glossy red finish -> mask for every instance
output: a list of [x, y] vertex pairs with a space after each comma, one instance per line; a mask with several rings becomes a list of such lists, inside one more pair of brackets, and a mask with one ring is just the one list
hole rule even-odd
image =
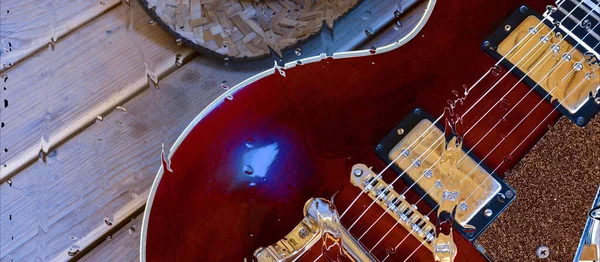
[[[336, 192], [335, 204], [342, 212], [360, 191], [349, 184], [350, 170], [353, 164], [364, 163], [379, 172], [385, 165], [375, 154], [374, 147], [397, 124], [417, 106], [438, 117], [453, 96], [452, 90], [462, 91], [462, 86], [474, 84], [495, 62], [480, 49], [481, 42], [512, 12], [524, 3], [539, 10], [553, 1], [525, 1], [441, 0], [436, 5], [429, 21], [419, 35], [404, 46], [390, 53], [350, 59], [330, 59], [286, 70], [286, 77], [275, 74], [253, 83], [234, 94], [233, 101], [226, 100], [198, 123], [174, 154], [171, 165], [173, 172], [165, 173], [160, 182], [150, 213], [146, 252], [149, 261], [241, 261], [258, 247], [270, 245], [284, 236], [301, 220], [303, 204], [311, 197], [329, 198]], [[546, 131], [548, 125], [559, 117], [545, 101], [509, 136], [509, 131], [542, 99], [521, 84], [466, 136], [465, 145], [474, 149], [474, 153], [481, 158], [491, 152], [484, 162], [493, 169], [500, 165], [497, 173], [502, 174], [514, 165]], [[510, 75], [463, 118], [465, 129], [473, 125], [518, 79]], [[386, 249], [397, 245], [408, 232], [397, 225], [394, 230], [372, 253], [381, 260], [386, 254]], [[457, 261], [479, 261], [485, 258], [468, 242], [456, 233], [455, 238], [459, 246]], [[386, 215], [361, 241], [368, 249], [395, 223]], [[463, 111], [475, 102], [500, 77], [490, 76], [475, 88], [458, 111]], [[383, 210], [373, 206], [350, 232], [358, 236], [374, 222]], [[393, 261], [401, 261], [420, 244], [416, 239], [409, 237], [391, 256]], [[354, 222], [357, 216], [371, 200], [363, 195], [342, 220], [346, 226]], [[524, 96], [524, 100], [480, 143], [476, 142]], [[411, 261], [432, 261], [432, 254], [423, 247], [411, 257]], [[316, 247], [305, 256], [306, 260], [317, 255], [320, 250]], [[392, 181], [396, 174], [387, 171], [384, 176], [386, 181]], [[419, 196], [409, 191], [408, 200], [415, 203]], [[394, 186], [399, 192], [407, 186], [398, 182]], [[431, 208], [421, 203], [419, 210], [426, 213]], [[504, 138], [501, 146], [494, 148]], [[252, 166], [252, 173], [245, 165]]]

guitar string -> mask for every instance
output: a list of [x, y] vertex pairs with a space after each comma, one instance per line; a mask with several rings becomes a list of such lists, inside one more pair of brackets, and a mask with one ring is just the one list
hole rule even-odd
[[[490, 129], [490, 132], [486, 133], [465, 155], [461, 158], [457, 164], [457, 166], [460, 166], [466, 158], [473, 148], [475, 148], [491, 131], [493, 129], [498, 125], [498, 122], [495, 126]], [[460, 183], [461, 185], [464, 180], [470, 176], [473, 171], [479, 167], [482, 162], [491, 154], [491, 150], [490, 153], [483, 158], [465, 177]], [[545, 97], [541, 99], [539, 103], [528, 113], [530, 113], [536, 109], [538, 105], [545, 100], [558, 86], [555, 86]], [[384, 236], [369, 250], [371, 252], [391, 231], [395, 226], [395, 225], [389, 230], [388, 230]], [[564, 62], [564, 59], [560, 59], [562, 60], [550, 70], [543, 78], [542, 76], [542, 81], [548, 77], [550, 77], [549, 73]], [[435, 187], [431, 187], [415, 204], [416, 205], [417, 204], [424, 199], [426, 195], [430, 193], [430, 191]], [[504, 116], [505, 117], [512, 112], [513, 108], [514, 110], [518, 104], [523, 101], [524, 96], [517, 104], [507, 112]], [[485, 180], [484, 180], [465, 200], [469, 198], [484, 182], [485, 184]], [[561, 82], [561, 85], [564, 81], [564, 79], [570, 75], [575, 71], [574, 67]], [[520, 120], [522, 121], [516, 125], [506, 137], [507, 137], [515, 130], [517, 126], [521, 124], [523, 120]], [[569, 54], [573, 54], [571, 53], [575, 51], [578, 44], [573, 47], [569, 53]], [[492, 151], [504, 141], [504, 140], [500, 141]], [[436, 162], [432, 164], [430, 168], [434, 166], [439, 160], [439, 157]], [[579, 63], [584, 62], [585, 58], [585, 56], [583, 59], [579, 61]], [[374, 222], [375, 223], [376, 223], [384, 216], [380, 216], [379, 219]], [[388, 207], [388, 209], [382, 214], [386, 214], [389, 209]], [[526, 95], [530, 93], [533, 89], [533, 88], [526, 94]], [[596, 25], [592, 30], [596, 28], [599, 25]], [[538, 68], [534, 70], [537, 72]], [[594, 47], [594, 48], [598, 46], [598, 44]], [[408, 188], [405, 192], [405, 194], [408, 190]], [[492, 173], [496, 171], [495, 169]], [[583, 38], [587, 37], [587, 35]], [[533, 87], [535, 88], [537, 85]], [[520, 145], [516, 147], [518, 148]], [[437, 206], [433, 208], [437, 208]], [[544, 62], [547, 61], [546, 59]], [[431, 212], [427, 215], [428, 216]]]
[[[468, 152], [458, 161], [457, 166], [459, 166], [466, 160], [468, 155], [486, 136], [490, 134], [492, 130], [498, 126], [502, 122], [497, 122], [474, 146], [470, 148]], [[529, 95], [534, 89], [532, 88], [502, 117], [504, 118], [507, 116], [522, 102], [526, 95]], [[548, 77], [550, 77], [550, 73], [559, 66], [563, 63], [564, 59], [558, 58], [562, 60], [554, 66], [542, 77], [542, 81]], [[363, 234], [359, 239], [361, 239], [368, 231], [371, 228], [386, 214], [390, 207], [388, 207], [380, 216]], [[423, 173], [409, 188], [404, 191], [403, 195], [405, 194], [424, 177]], [[552, 57], [548, 57], [548, 53], [535, 66], [541, 63], [544, 63]], [[571, 75], [575, 71], [571, 69], [571, 72], [561, 79], [561, 85], [567, 77]], [[439, 157], [427, 170], [431, 170], [440, 160]], [[479, 122], [478, 120], [465, 134], [465, 137]], [[520, 81], [513, 85], [507, 93], [511, 92], [520, 82]], [[571, 51], [567, 54], [572, 55], [576, 47], [580, 45], [578, 44], [571, 49]], [[542, 67], [538, 67], [530, 73], [535, 74]], [[429, 192], [425, 193], [421, 199], [415, 203], [415, 205], [419, 203]], [[485, 115], [481, 118], [479, 120], [483, 119], [493, 108], [492, 106]], [[589, 31], [583, 38], [584, 39], [589, 35]], [[594, 30], [599, 24], [598, 24], [590, 30]], [[579, 64], [585, 60], [583, 59], [578, 62]], [[504, 99], [506, 95], [499, 99], [500, 100]], [[429, 157], [433, 151], [425, 158], [425, 159]], [[547, 98], [548, 96], [547, 94], [543, 99]], [[538, 86], [535, 84], [534, 88]], [[554, 91], [555, 87], [550, 93]], [[526, 77], [524, 76], [521, 81]], [[558, 44], [563, 41], [561, 40], [557, 45]]]
[[[464, 156], [458, 161], [462, 161], [479, 143], [501, 122], [499, 122], [489, 130], [479, 141], [479, 142], [474, 145], [467, 153], [468, 154]], [[475, 123], [475, 124], [471, 126], [469, 130], [466, 131], [465, 136], [470, 133], [470, 132], [487, 114], [491, 112], [497, 104], [489, 108], [489, 110]], [[497, 100], [502, 101], [525, 77], [524, 77], [518, 82], [499, 99]], [[411, 186], [406, 189], [402, 195], [406, 194], [411, 188], [415, 185], [424, 177], [424, 172]], [[388, 209], [383, 212], [380, 216], [374, 223], [377, 223], [386, 213], [390, 208], [389, 206]], [[374, 226], [373, 223], [358, 239], [360, 240], [368, 231], [368, 230]], [[431, 170], [439, 161], [439, 159], [433, 163], [427, 170]], [[507, 115], [522, 101], [524, 97], [506, 114]], [[434, 151], [433, 150], [423, 159], [427, 159]], [[440, 136], [433, 144], [435, 145], [441, 138]], [[524, 95], [528, 95], [534, 89], [529, 89], [530, 91]], [[539, 61], [535, 66], [541, 63], [542, 61]], [[537, 72], [540, 67], [533, 71]], [[562, 40], [561, 41], [555, 44], [561, 44]], [[542, 50], [541, 47], [538, 51]], [[547, 59], [543, 61], [543, 62], [547, 61]], [[547, 54], [544, 58], [548, 56]], [[462, 163], [462, 162], [458, 164], [460, 165]], [[550, 69], [553, 70], [554, 68]], [[563, 80], [564, 82], [564, 77]]]
[[[542, 42], [538, 42], [533, 48], [533, 49], [526, 54], [501, 78], [480, 98], [472, 105], [467, 109], [463, 115], [463, 117], [467, 115], [485, 96], [488, 93], [493, 89], [521, 62]], [[381, 196], [379, 194], [373, 201], [358, 217], [351, 225], [348, 229], [349, 230], [360, 221], [360, 220], [368, 210], [371, 207], [379, 200]], [[396, 158], [387, 165], [377, 176], [379, 179], [384, 171], [385, 171], [400, 158], [403, 154], [399, 154]], [[395, 182], [401, 178], [412, 166], [412, 165], [405, 170], [393, 181], [389, 185], [384, 191], [389, 190]], [[363, 189], [346, 210], [344, 213], [344, 215], [362, 194], [364, 191]], [[422, 138], [426, 134], [429, 129], [429, 127], [424, 133], [415, 140], [416, 141]], [[417, 159], [418, 160], [432, 147], [430, 146], [424, 153], [420, 155]], [[535, 38], [535, 34], [531, 34], [533, 35], [527, 42], [523, 47], [528, 44], [530, 40]], [[545, 37], [548, 37], [551, 32], [557, 27], [555, 25]], [[577, 8], [584, 2], [582, 2], [572, 10], [569, 15]], [[442, 115], [434, 122], [432, 126], [441, 118], [444, 116]], [[499, 99], [492, 108], [496, 106], [500, 101]], [[560, 21], [562, 22], [569, 16], [567, 16]], [[438, 138], [432, 146], [440, 140]], [[525, 61], [528, 62], [531, 57]], [[503, 57], [508, 57], [508, 54], [505, 56]], [[419, 145], [422, 143], [420, 141]], [[539, 51], [539, 49], [535, 52]], [[519, 41], [522, 42], [523, 40]]]
[[[506, 56], [502, 57], [502, 59], [496, 64], [498, 64], [510, 54], [518, 45], [524, 41], [525, 41], [526, 38], [525, 38], [522, 40], [509, 51]], [[507, 73], [499, 82], [515, 68], [518, 63], [517, 64], [507, 72]], [[483, 77], [475, 83], [469, 90], [470, 90], [480, 82], [483, 78]], [[356, 198], [353, 202], [346, 210], [342, 215], [342, 216], [347, 212], [354, 202], [356, 202]], [[575, 9], [581, 5], [581, 3], [575, 7], [569, 14], [571, 14]], [[538, 25], [540, 25], [545, 19], [546, 21], [546, 17], [543, 18]], [[554, 26], [551, 30], [552, 33], [555, 28], [556, 30], [556, 26]], [[526, 44], [533, 39], [533, 37], [529, 39]], [[485, 75], [489, 74], [490, 71], [488, 71], [484, 76], [485, 78]], [[467, 112], [471, 109], [473, 108], [473, 106], [467, 110]], [[441, 117], [437, 119], [436, 122], [440, 120]], [[322, 256], [322, 254], [320, 255], [318, 259]], [[537, 47], [537, 46], [539, 43], [534, 46]], [[381, 172], [380, 174], [377, 176], [381, 176]], [[529, 53], [524, 56], [526, 57]], [[396, 161], [393, 162], [389, 164], [392, 164]], [[521, 47], [522, 49], [525, 45]], [[564, 18], [566, 19], [568, 16]], [[563, 20], [561, 22], [565, 20], [563, 18]], [[536, 24], [536, 28], [537, 30], [537, 26]], [[389, 168], [389, 166], [385, 168]], [[386, 170], [384, 168], [384, 170], [382, 172]], [[498, 84], [497, 82], [496, 85]], [[560, 7], [560, 4], [559, 5]], [[521, 60], [522, 62], [522, 59]], [[487, 92], [486, 93], [487, 95]], [[465, 114], [466, 116], [466, 113]], [[435, 125], [435, 122], [434, 123]], [[359, 195], [360, 197], [360, 194]]]
[[[561, 104], [557, 104], [551, 112], [530, 132], [526, 139], [550, 116], [560, 105]], [[421, 242], [421, 243], [404, 261], [406, 262], [424, 243], [425, 242]], [[583, 79], [574, 90], [569, 93], [569, 97], [575, 90], [577, 90], [586, 79]], [[396, 249], [399, 247], [406, 238], [406, 237], [394, 248]], [[437, 206], [432, 209], [432, 211], [430, 211], [428, 215], [440, 205], [438, 204]], [[502, 163], [495, 168], [493, 172], [499, 168], [502, 164]], [[480, 186], [485, 183], [485, 181], [489, 178], [488, 176], [480, 185]], [[389, 253], [382, 261], [383, 262], [389, 257]], [[522, 141], [513, 151], [517, 149], [522, 143]], [[465, 200], [469, 198], [472, 194], [471, 193]], [[478, 190], [479, 186], [475, 189]], [[495, 149], [499, 144], [494, 148]]]
[[[464, 91], [469, 92], [488, 76], [490, 72], [499, 66], [502, 61], [518, 46], [527, 38], [525, 38], [520, 41], [514, 47], [510, 49], [506, 55], [501, 57], [501, 58], [498, 62], [470, 87]], [[481, 99], [491, 92], [495, 85], [484, 93], [479, 100], [474, 103], [471, 107], [467, 109], [463, 116], [467, 115], [470, 110], [481, 101]], [[341, 213], [340, 219], [344, 216], [360, 197], [364, 191], [361, 191], [355, 198], [342, 214]], [[398, 160], [400, 156], [399, 156], [382, 169], [377, 176], [376, 179], [381, 178], [381, 175], [388, 169]], [[500, 81], [506, 77], [522, 60], [520, 60], [500, 79]], [[519, 48], [518, 52], [534, 38], [533, 36], [529, 38], [525, 44]], [[538, 26], [542, 24], [548, 17], [544, 17], [535, 27], [539, 31]], [[434, 123], [435, 124], [443, 118], [443, 114], [435, 120]], [[561, 2], [554, 10], [548, 7], [548, 11], [553, 10], [552, 12], [556, 11], [560, 6]], [[409, 148], [418, 140], [416, 140], [407, 147]], [[555, 24], [551, 30], [557, 29], [556, 28]], [[429, 131], [429, 128], [425, 131], [425, 132]], [[569, 14], [570, 14], [574, 11], [572, 10]], [[400, 176], [404, 175], [402, 173]], [[567, 18], [565, 17], [563, 20]], [[537, 47], [537, 45], [533, 48]]]

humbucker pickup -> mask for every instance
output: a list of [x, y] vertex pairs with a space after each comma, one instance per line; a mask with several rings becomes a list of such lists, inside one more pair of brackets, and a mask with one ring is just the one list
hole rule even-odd
[[[523, 6], [512, 14], [483, 44], [484, 50], [498, 60], [502, 60], [502, 64], [509, 69], [516, 67], [511, 72], [515, 74], [549, 102], [558, 101], [557, 108], [579, 126], [585, 125], [600, 109], [600, 68], [597, 54], [598, 42], [585, 41], [596, 37], [600, 29], [596, 21], [592, 23], [592, 17], [586, 16], [587, 12], [583, 12], [582, 23], [590, 22], [590, 24], [578, 24], [571, 21], [579, 12], [582, 5], [574, 10], [564, 10], [565, 5], [544, 18], [530, 8]], [[582, 28], [592, 27], [587, 30]], [[590, 48], [589, 44], [595, 45]]]
[[[416, 190], [432, 207], [436, 207], [441, 201], [444, 188], [439, 162], [445, 146], [445, 139], [444, 132], [433, 121], [431, 116], [417, 108], [397, 126], [394, 131], [389, 133], [377, 147], [376, 152], [381, 159], [388, 163], [394, 162], [393, 168], [397, 171], [399, 176]], [[459, 152], [456, 169], [452, 171], [460, 183], [458, 187], [459, 191], [456, 212], [454, 216], [455, 224], [459, 230], [468, 239], [473, 241], [514, 198], [514, 191], [492, 172], [466, 148]], [[384, 182], [375, 180], [372, 191], [381, 194], [379, 185]], [[379, 204], [388, 209], [388, 203], [379, 201]], [[410, 206], [416, 203], [406, 204]]]

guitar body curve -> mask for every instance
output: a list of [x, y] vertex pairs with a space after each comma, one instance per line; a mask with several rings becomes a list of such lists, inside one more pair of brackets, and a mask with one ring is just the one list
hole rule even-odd
[[[232, 99], [222, 97], [196, 119], [179, 139], [171, 158], [171, 171], [161, 173], [153, 186], [145, 217], [142, 245], [142, 258], [149, 261], [240, 261], [251, 256], [257, 248], [272, 245], [291, 231], [303, 218], [302, 210], [307, 200], [316, 197], [329, 199], [335, 194], [334, 204], [341, 214], [361, 191], [349, 183], [352, 165], [363, 163], [378, 171], [386, 166], [375, 154], [375, 147], [401, 120], [418, 107], [434, 116], [441, 116], [454, 90], [460, 91], [478, 81], [496, 62], [481, 50], [482, 41], [495, 30], [507, 16], [524, 4], [541, 12], [550, 1], [537, 0], [523, 1], [510, 0], [498, 1], [465, 0], [437, 2], [427, 24], [413, 39], [400, 48], [382, 54], [340, 59], [329, 58], [283, 70], [285, 77], [273, 68], [275, 73], [241, 87], [231, 93]], [[473, 127], [488, 109], [493, 108], [465, 139], [465, 146], [472, 147], [475, 154], [482, 157], [491, 152], [484, 162], [487, 166], [500, 167], [495, 173], [503, 174], [518, 162], [559, 116], [547, 102], [542, 104], [521, 124], [528, 127], [507, 134], [519, 120], [523, 119], [541, 98], [521, 83], [505, 98], [510, 105], [524, 99], [507, 118], [502, 118], [507, 109], [493, 104], [519, 79], [509, 74], [506, 79], [479, 102], [471, 114], [463, 119], [464, 128]], [[373, 256], [381, 260], [389, 254], [392, 261], [401, 261], [419, 247], [420, 242], [410, 236], [398, 249], [393, 249], [408, 233], [402, 227], [398, 226], [373, 251]], [[459, 249], [456, 261], [485, 261], [485, 257], [468, 241], [456, 232], [454, 237]], [[366, 246], [373, 246], [396, 221], [385, 215], [360, 241]], [[475, 103], [501, 76], [491, 76], [483, 80], [468, 96], [459, 111]], [[372, 199], [363, 196], [342, 219], [342, 225], [352, 224]], [[369, 210], [350, 232], [355, 236], [370, 227], [381, 213]], [[431, 251], [420, 247], [410, 261], [432, 261]], [[302, 258], [310, 262], [319, 255], [318, 248], [310, 251]], [[406, 197], [414, 203], [421, 197], [411, 190]], [[398, 175], [389, 169], [384, 175], [387, 182]], [[418, 210], [430, 211], [432, 207], [422, 202]], [[398, 182], [394, 188], [401, 190], [409, 186]], [[529, 136], [530, 131], [542, 120], [543, 124]], [[487, 135], [488, 130], [499, 121], [504, 121]], [[501, 139], [502, 146], [492, 150]]]

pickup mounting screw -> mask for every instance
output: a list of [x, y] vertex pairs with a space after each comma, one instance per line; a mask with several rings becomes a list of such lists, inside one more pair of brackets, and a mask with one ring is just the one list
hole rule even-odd
[[303, 227], [304, 228], [301, 228], [298, 232], [298, 236], [303, 239], [307, 237], [308, 235], [308, 231], [307, 229]]
[[528, 9], [526, 6], [521, 6], [520, 8], [520, 12], [524, 14], [527, 13]]
[[578, 125], [583, 125], [585, 120], [584, 119], [583, 117], [578, 117], [576, 121]]
[[355, 168], [353, 172], [354, 176], [358, 177], [362, 176], [363, 172], [362, 169], [358, 168]]
[[401, 128], [397, 129], [398, 136], [399, 135], [403, 135], [404, 133], [404, 129], [402, 128]]
[[550, 254], [549, 248], [546, 246], [539, 246], [536, 251], [536, 254], [538, 258], [543, 259], [548, 258]]
[[491, 209], [487, 209], [484, 211], [484, 215], [487, 217], [491, 217], [493, 213]]
[[506, 30], [504, 31], [508, 31], [507, 32], [511, 30], [512, 27], [511, 26], [507, 24], [508, 25], [505, 25], [504, 29]]
[[506, 198], [510, 199], [514, 197], [514, 192], [513, 192], [509, 190], [507, 190], [505, 194]]
[[380, 144], [376, 146], [376, 150], [379, 151], [383, 149], [383, 145]]

